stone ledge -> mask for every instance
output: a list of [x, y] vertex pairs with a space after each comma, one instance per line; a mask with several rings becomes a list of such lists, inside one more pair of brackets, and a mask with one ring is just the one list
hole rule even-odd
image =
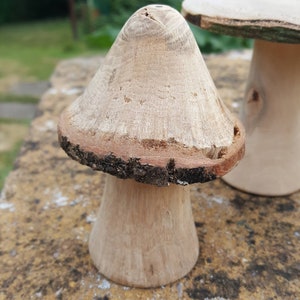
[[[204, 184], [191, 185], [193, 209], [200, 245], [200, 254], [197, 264], [190, 274], [177, 282], [157, 289], [146, 290], [124, 287], [111, 282], [98, 273], [93, 265], [88, 252], [87, 240], [100, 202], [105, 175], [94, 171], [69, 159], [58, 146], [56, 128], [58, 117], [63, 108], [70, 103], [81, 93], [101, 62], [101, 57], [94, 58], [81, 58], [65, 61], [58, 65], [51, 79], [52, 86], [44, 95], [39, 103], [37, 116], [32, 123], [30, 132], [15, 163], [14, 169], [8, 177], [0, 199], [0, 299], [179, 299], [298, 299], [300, 294], [300, 214], [299, 210], [300, 192], [287, 197], [267, 198], [246, 194], [233, 189], [220, 180]], [[224, 102], [234, 111], [237, 112], [243, 92], [249, 61], [232, 55], [213, 55], [205, 58]]]

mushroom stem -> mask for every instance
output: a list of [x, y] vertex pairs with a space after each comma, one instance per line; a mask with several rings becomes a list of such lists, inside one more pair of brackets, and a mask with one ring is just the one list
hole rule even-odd
[[171, 185], [167, 187], [160, 187], [139, 183], [133, 180], [124, 180], [108, 175], [106, 181], [104, 193], [98, 215], [90, 236], [89, 245], [90, 254], [99, 271], [108, 278], [120, 284], [141, 287], [157, 287], [175, 281], [188, 273], [196, 263], [199, 251], [198, 240], [192, 214], [190, 198], [190, 191], [188, 186]]
[[299, 103], [300, 97], [300, 45], [277, 43], [260, 40], [255, 41], [253, 56], [244, 100], [241, 114], [241, 118], [246, 128], [247, 137], [246, 142], [246, 156], [235, 169], [224, 177], [225, 181], [233, 186], [251, 193], [274, 196], [289, 194], [300, 188], [300, 161], [298, 157], [300, 150], [300, 107]]

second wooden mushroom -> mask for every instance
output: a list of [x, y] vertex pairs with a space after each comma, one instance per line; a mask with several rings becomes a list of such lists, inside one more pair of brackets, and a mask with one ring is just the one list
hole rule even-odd
[[257, 194], [275, 196], [289, 194], [300, 189], [300, 161], [297, 157], [300, 150], [300, 117], [300, 104], [300, 9], [298, 0], [279, 1], [261, 0], [248, 1], [230, 0], [226, 1], [206, 0], [184, 0], [183, 5], [183, 15], [191, 22], [205, 29], [219, 33], [255, 38], [253, 56], [241, 112], [241, 119], [245, 126], [247, 134], [245, 157], [239, 166], [224, 178], [230, 184], [245, 191]]
[[185, 20], [177, 11], [167, 6], [151, 5], [138, 10], [126, 23], [97, 73], [82, 96], [73, 103], [61, 115], [58, 128], [60, 144], [70, 157], [90, 167], [107, 173], [106, 184], [97, 218], [90, 237], [89, 247], [92, 258], [99, 271], [109, 278], [121, 284], [142, 287], [153, 287], [163, 285], [179, 279], [191, 270], [197, 260], [199, 249], [191, 207], [188, 184], [212, 180], [227, 173], [242, 158], [244, 151], [244, 129], [236, 118], [231, 115], [220, 99], [192, 34]]

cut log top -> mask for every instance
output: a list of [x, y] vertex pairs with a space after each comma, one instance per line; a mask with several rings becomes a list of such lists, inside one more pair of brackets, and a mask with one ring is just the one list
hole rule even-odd
[[230, 0], [226, 1], [214, 0], [184, 0], [182, 6], [182, 13], [187, 20], [200, 27], [217, 33], [232, 35], [258, 39], [263, 39], [280, 42], [291, 43], [300, 43], [300, 4], [298, 0], [280, 1], [265, 0], [261, 1], [248, 1]]

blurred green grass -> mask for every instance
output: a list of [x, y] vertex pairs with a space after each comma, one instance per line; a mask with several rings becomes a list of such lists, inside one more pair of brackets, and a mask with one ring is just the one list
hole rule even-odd
[[72, 38], [69, 21], [65, 19], [54, 20], [4, 25], [0, 27], [0, 66], [1, 64], [0, 78], [13, 74], [24, 78], [44, 80], [49, 78], [55, 66], [59, 60], [79, 55], [96, 53], [95, 51], [88, 48], [83, 39], [74, 41]]

